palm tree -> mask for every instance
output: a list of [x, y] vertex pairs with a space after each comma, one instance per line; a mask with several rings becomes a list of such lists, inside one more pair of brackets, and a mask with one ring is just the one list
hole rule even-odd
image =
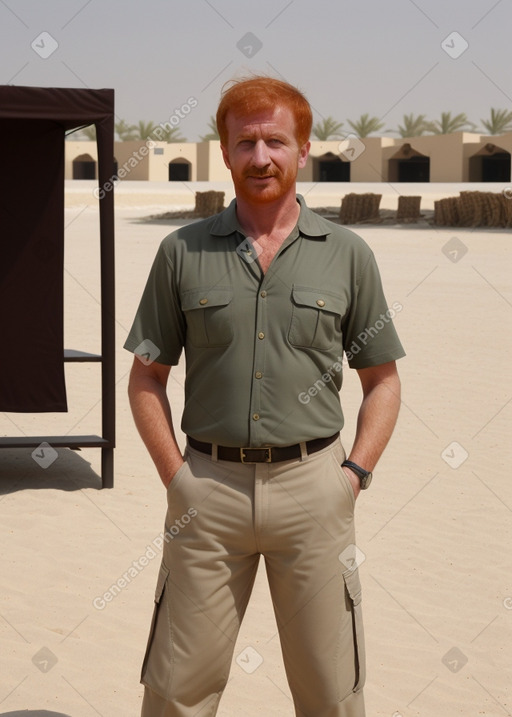
[[178, 127], [171, 126], [169, 123], [157, 125], [151, 121], [147, 122], [140, 119], [137, 124], [129, 126], [123, 121], [116, 126], [116, 130], [118, 135], [122, 141], [135, 140], [146, 140], [151, 139], [154, 141], [169, 142], [185, 142], [186, 140], [179, 132]]
[[403, 117], [403, 125], [398, 126], [397, 130], [388, 130], [391, 131], [396, 131], [401, 138], [420, 136], [427, 130], [427, 125], [426, 116], [422, 114], [415, 117], [412, 113], [408, 115], [406, 113]]
[[120, 141], [129, 141], [133, 140], [137, 138], [137, 131], [135, 125], [128, 125], [124, 119], [123, 119], [115, 124], [115, 131]]
[[475, 129], [476, 125], [468, 120], [466, 113], [461, 113], [453, 117], [452, 116], [451, 112], [442, 112], [440, 120], [427, 122], [426, 130], [434, 134], [448, 134], [459, 131], [471, 131]]
[[153, 121], [146, 122], [140, 119], [134, 128], [136, 132], [136, 139], [141, 140], [145, 140], [151, 137], [151, 136], [157, 127]]
[[312, 136], [321, 141], [327, 141], [331, 139], [340, 139], [343, 135], [340, 131], [343, 125], [343, 124], [336, 121], [333, 117], [330, 116], [317, 123], [312, 127]]
[[211, 115], [208, 123], [208, 127], [210, 131], [206, 134], [202, 136], [200, 136], [200, 140], [203, 141], [218, 140], [220, 139], [216, 122], [216, 120], [213, 115]]
[[173, 127], [168, 124], [166, 125], [162, 124], [162, 125], [155, 127], [153, 131], [154, 132], [153, 139], [156, 141], [160, 141], [169, 143], [176, 142], [187, 142], [186, 138], [181, 135], [178, 127]]
[[512, 112], [504, 109], [499, 110], [491, 108], [490, 120], [481, 120], [483, 126], [489, 135], [498, 135], [512, 130]]
[[357, 136], [361, 138], [368, 137], [370, 134], [378, 131], [384, 127], [384, 123], [380, 121], [378, 117], [369, 117], [368, 113], [361, 115], [359, 119], [355, 121], [347, 120], [349, 124]]

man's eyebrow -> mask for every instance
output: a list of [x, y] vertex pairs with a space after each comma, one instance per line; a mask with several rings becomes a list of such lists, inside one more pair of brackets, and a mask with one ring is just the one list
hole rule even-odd
[[251, 140], [255, 138], [256, 136], [256, 132], [253, 132], [245, 131], [240, 133], [236, 136], [236, 140], [238, 141]]
[[[236, 138], [237, 142], [251, 140], [261, 137], [260, 133], [253, 131], [244, 131], [239, 134]], [[288, 138], [286, 134], [283, 133], [279, 130], [267, 132], [265, 133], [264, 138], [267, 139], [278, 139], [286, 142]]]

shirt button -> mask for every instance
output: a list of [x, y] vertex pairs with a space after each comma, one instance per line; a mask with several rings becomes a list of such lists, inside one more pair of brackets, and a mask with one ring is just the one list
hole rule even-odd
[[258, 415], [260, 414], [254, 413], [252, 417], [255, 421], [259, 420], [260, 416]]
[[255, 378], [260, 379], [261, 379], [263, 375], [262, 372], [258, 371], [255, 374]]
[[265, 336], [264, 332], [259, 332], [258, 334], [258, 338], [261, 339], [263, 339]]
[[322, 299], [318, 299], [316, 302], [319, 307], [324, 307], [325, 305], [325, 301]]
[[264, 289], [260, 294], [261, 298], [265, 298], [267, 295], [267, 293]]
[[199, 300], [199, 304], [202, 305], [204, 305], [208, 303], [208, 299], [207, 298], [203, 298]]

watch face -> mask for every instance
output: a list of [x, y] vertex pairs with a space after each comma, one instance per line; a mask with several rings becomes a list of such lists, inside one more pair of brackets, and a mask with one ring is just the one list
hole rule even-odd
[[361, 489], [364, 490], [368, 488], [371, 482], [372, 478], [373, 477], [371, 472], [369, 472], [366, 476], [361, 478], [360, 481], [361, 485]]
[[343, 462], [342, 467], [346, 466], [350, 469], [357, 474], [360, 480], [360, 486], [362, 490], [367, 489], [371, 483], [372, 477], [372, 473], [366, 471], [361, 467], [351, 461], [347, 460]]

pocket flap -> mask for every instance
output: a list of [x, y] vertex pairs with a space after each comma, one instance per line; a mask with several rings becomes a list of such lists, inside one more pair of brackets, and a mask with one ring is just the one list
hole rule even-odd
[[354, 605], [355, 606], [361, 603], [362, 597], [362, 592], [358, 569], [348, 569], [343, 572], [343, 576], [348, 593]]
[[292, 292], [293, 300], [295, 304], [310, 307], [318, 310], [336, 314], [343, 315], [345, 311], [344, 306], [344, 298], [340, 295], [317, 288], [293, 285]]
[[364, 631], [362, 619], [361, 590], [361, 586], [357, 566], [355, 569], [343, 571], [343, 576], [346, 588], [350, 599], [352, 603], [352, 614], [354, 637], [354, 647], [356, 655], [357, 665], [357, 670], [355, 684], [353, 689], [354, 693], [359, 691], [364, 687], [366, 676], [366, 663], [365, 652]]
[[183, 294], [181, 300], [183, 312], [196, 309], [203, 309], [211, 307], [215, 307], [228, 305], [231, 301], [233, 297], [233, 289], [230, 287], [199, 287], [201, 288], [186, 290]]
[[155, 603], [159, 603], [164, 590], [165, 584], [170, 572], [163, 562], [162, 562], [160, 566], [157, 582], [155, 593]]

